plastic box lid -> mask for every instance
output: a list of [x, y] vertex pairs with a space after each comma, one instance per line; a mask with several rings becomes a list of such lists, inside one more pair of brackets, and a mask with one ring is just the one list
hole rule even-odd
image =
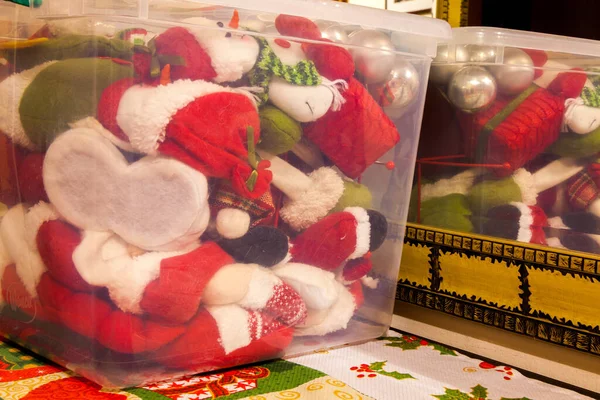
[[392, 33], [392, 37], [399, 51], [435, 57], [438, 43], [451, 41], [452, 29], [446, 21], [409, 14], [388, 11], [329, 0], [211, 0], [204, 2], [190, 0], [43, 0], [39, 7], [34, 7], [34, 1], [30, 0], [31, 7], [35, 9], [35, 16], [40, 17], [63, 17], [111, 15], [159, 22], [165, 20], [165, 13], [160, 11], [169, 8], [189, 9], [196, 16], [212, 13], [218, 8], [237, 9], [243, 14], [250, 13], [275, 16], [281, 14], [300, 16], [315, 20], [327, 20], [341, 24], [388, 31]]
[[[452, 29], [452, 40], [440, 46], [448, 47], [448, 58], [443, 60], [434, 60], [435, 63], [442, 62], [453, 62], [452, 49], [458, 46], [471, 45], [481, 45], [500, 48], [512, 47], [516, 48], [546, 51], [553, 54], [553, 58], [584, 58], [600, 58], [600, 41], [568, 37], [556, 35], [499, 28], [481, 27], [463, 27]], [[503, 63], [503, 52], [498, 50], [495, 63]]]

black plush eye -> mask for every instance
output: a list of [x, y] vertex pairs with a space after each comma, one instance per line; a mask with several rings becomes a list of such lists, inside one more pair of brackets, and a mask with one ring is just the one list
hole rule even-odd
[[232, 35], [229, 31], [228, 33], [226, 33], [225, 37], [228, 38], [232, 37]]
[[217, 23], [218, 27], [223, 28], [224, 26], [223, 22], [219, 22]]

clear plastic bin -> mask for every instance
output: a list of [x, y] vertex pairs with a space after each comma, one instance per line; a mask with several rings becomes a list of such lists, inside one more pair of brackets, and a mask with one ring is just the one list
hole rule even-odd
[[549, 35], [490, 28], [458, 28], [453, 30], [453, 41], [440, 47], [432, 65], [418, 160], [418, 167], [409, 220], [420, 224], [467, 233], [479, 234], [566, 250], [583, 252], [594, 255], [600, 254], [600, 180], [598, 158], [600, 150], [600, 42]]
[[215, 1], [209, 4], [186, 1], [46, 1], [31, 9], [13, 6], [2, 8], [6, 25], [0, 45], [0, 152], [1, 224], [0, 257], [2, 296], [0, 330], [3, 335], [105, 386], [125, 387], [366, 340], [382, 334], [390, 323], [430, 63], [439, 43], [449, 41], [451, 29], [445, 22], [326, 1], [273, 0], [249, 1]]

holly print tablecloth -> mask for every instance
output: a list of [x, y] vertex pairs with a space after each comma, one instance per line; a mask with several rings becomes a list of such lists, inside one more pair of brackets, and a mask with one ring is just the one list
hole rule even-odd
[[371, 399], [416, 400], [420, 399], [465, 400], [570, 400], [591, 398], [549, 384], [527, 378], [512, 368], [488, 363], [463, 355], [456, 351], [419, 338], [390, 331], [387, 336], [368, 343], [315, 353], [287, 360], [276, 360], [259, 365], [154, 384], [146, 387], [123, 390], [106, 390], [70, 372], [34, 357], [10, 344], [0, 343], [0, 398], [5, 400], [22, 399], [158, 400], [243, 399], [261, 400], [308, 399]]

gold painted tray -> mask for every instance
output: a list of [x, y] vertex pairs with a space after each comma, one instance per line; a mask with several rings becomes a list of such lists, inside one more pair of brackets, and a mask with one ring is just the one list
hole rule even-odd
[[592, 354], [600, 355], [600, 258], [588, 254], [571, 252], [495, 238], [454, 232], [410, 223], [407, 228], [396, 296], [397, 300], [444, 312], [455, 316], [542, 340]]

